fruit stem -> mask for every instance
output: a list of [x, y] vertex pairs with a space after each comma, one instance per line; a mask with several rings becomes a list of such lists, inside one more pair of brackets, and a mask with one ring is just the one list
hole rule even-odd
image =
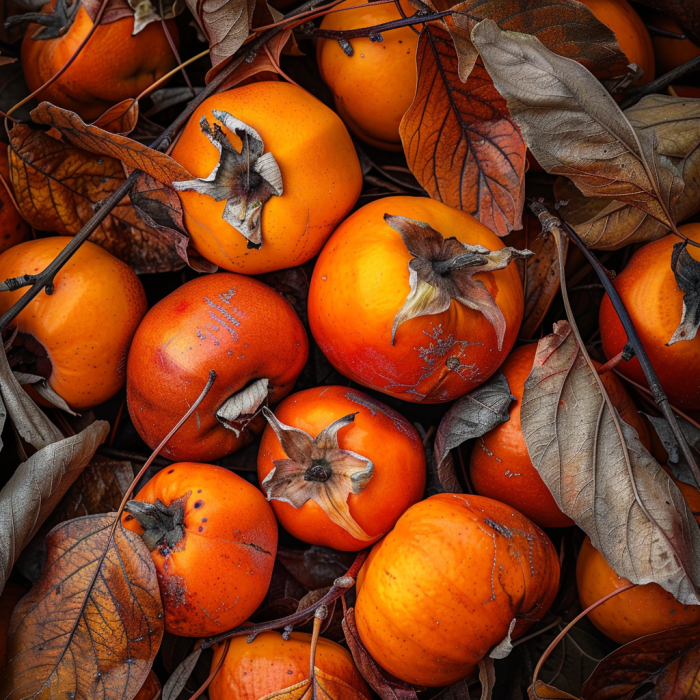
[[655, 402], [668, 422], [685, 458], [690, 466], [697, 485], [700, 490], [700, 471], [690, 448], [679, 426], [668, 399], [638, 335], [630, 317], [615, 287], [602, 266], [595, 256], [566, 221], [560, 220], [551, 213], [541, 202], [531, 200], [530, 207], [533, 212], [540, 220], [546, 230], [550, 230], [551, 225], [557, 226], [561, 225], [566, 233], [576, 244], [583, 253], [597, 274], [622, 324], [627, 336], [628, 342], [633, 348], [641, 366]]
[[312, 683], [315, 676], [315, 661], [317, 645], [322, 623], [328, 617], [328, 607], [324, 604], [317, 607], [314, 614], [314, 619], [310, 649], [310, 667], [309, 678], [311, 679]]

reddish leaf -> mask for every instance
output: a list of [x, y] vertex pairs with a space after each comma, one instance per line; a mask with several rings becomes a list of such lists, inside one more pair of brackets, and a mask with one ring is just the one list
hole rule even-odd
[[563, 691], [561, 691], [538, 680], [536, 683], [528, 688], [528, 697], [532, 700], [548, 699], [549, 700], [577, 700], [575, 697]]
[[416, 96], [413, 103], [402, 119], [400, 132], [409, 166], [420, 183], [433, 198], [472, 214], [499, 235], [504, 236], [514, 228], [520, 228], [524, 197], [525, 145], [518, 128], [510, 117], [507, 107], [479, 60], [465, 84], [461, 82], [457, 70], [457, 56], [453, 42], [446, 28], [436, 23], [430, 23], [421, 32], [417, 49], [418, 81]]
[[129, 98], [120, 102], [109, 109], [94, 122], [92, 126], [97, 127], [105, 131], [116, 134], [129, 134], [136, 126], [139, 114], [139, 103], [135, 99]]
[[582, 700], [631, 700], [643, 686], [646, 691], [642, 696], [648, 700], [680, 700], [700, 697], [700, 624], [688, 627], [677, 628], [642, 637], [617, 649], [600, 662], [582, 689]]

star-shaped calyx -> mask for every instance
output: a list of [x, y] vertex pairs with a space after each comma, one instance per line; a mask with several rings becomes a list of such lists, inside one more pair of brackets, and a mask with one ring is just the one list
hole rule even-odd
[[480, 245], [472, 246], [461, 242], [453, 237], [446, 239], [428, 224], [405, 217], [384, 214], [385, 222], [400, 234], [408, 251], [414, 257], [409, 263], [409, 276], [410, 292], [403, 306], [394, 318], [391, 334], [391, 345], [395, 342], [396, 333], [401, 324], [413, 318], [440, 313], [449, 309], [452, 299], [484, 314], [494, 327], [500, 352], [506, 328], [505, 319], [502, 312], [482, 281], [471, 279], [475, 274], [503, 269], [515, 258], [525, 258], [533, 254], [528, 250], [518, 250], [508, 247], [493, 252]]
[[66, 0], [57, 0], [51, 12], [44, 13], [38, 12], [30, 12], [9, 17], [5, 22], [6, 29], [25, 23], [35, 23], [41, 25], [31, 36], [31, 40], [40, 41], [54, 39], [66, 34], [72, 25], [82, 4], [81, 0], [72, 0], [72, 4], [67, 4]]
[[248, 240], [248, 247], [259, 249], [262, 245], [261, 217], [263, 205], [273, 196], [281, 196], [283, 192], [282, 176], [278, 165], [272, 153], [264, 153], [263, 141], [254, 129], [225, 111], [213, 110], [213, 115], [222, 124], [241, 139], [242, 145], [240, 152], [235, 149], [217, 123], [212, 128], [205, 116], [200, 121], [200, 129], [220, 152], [220, 161], [208, 177], [187, 181], [173, 182], [173, 187], [180, 191], [193, 191], [213, 197], [217, 201], [227, 200], [222, 217]]
[[339, 448], [337, 435], [340, 429], [353, 423], [356, 414], [349, 414], [331, 423], [314, 438], [304, 431], [282, 424], [268, 408], [264, 406], [263, 413], [289, 459], [275, 460], [273, 469], [261, 483], [269, 500], [278, 500], [288, 503], [298, 509], [311, 499], [320, 506], [332, 522], [337, 524], [358, 540], [367, 541], [373, 539], [359, 526], [350, 513], [347, 501], [350, 493], [358, 494], [362, 492], [372, 477], [374, 468], [373, 463], [357, 453]]

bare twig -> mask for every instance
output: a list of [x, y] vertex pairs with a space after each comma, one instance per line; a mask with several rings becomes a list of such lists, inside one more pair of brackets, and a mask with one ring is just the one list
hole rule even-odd
[[688, 73], [700, 70], [700, 55], [683, 64], [654, 80], [646, 85], [631, 89], [627, 92], [627, 96], [620, 106], [623, 110], [635, 104], [645, 96], [655, 93], [661, 92], [674, 82]]

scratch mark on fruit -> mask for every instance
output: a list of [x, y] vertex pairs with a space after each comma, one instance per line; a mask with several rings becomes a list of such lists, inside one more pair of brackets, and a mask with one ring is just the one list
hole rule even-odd
[[360, 395], [352, 391], [348, 391], [345, 395], [349, 400], [368, 409], [374, 418], [379, 412], [388, 417], [392, 422], [397, 431], [409, 437], [414, 437], [408, 421], [388, 407], [383, 406], [369, 397]]
[[259, 552], [264, 553], [270, 556], [272, 556], [271, 552], [268, 551], [258, 545], [257, 545], [253, 543], [243, 542], [239, 542], [237, 543], [243, 546], [249, 547]]

